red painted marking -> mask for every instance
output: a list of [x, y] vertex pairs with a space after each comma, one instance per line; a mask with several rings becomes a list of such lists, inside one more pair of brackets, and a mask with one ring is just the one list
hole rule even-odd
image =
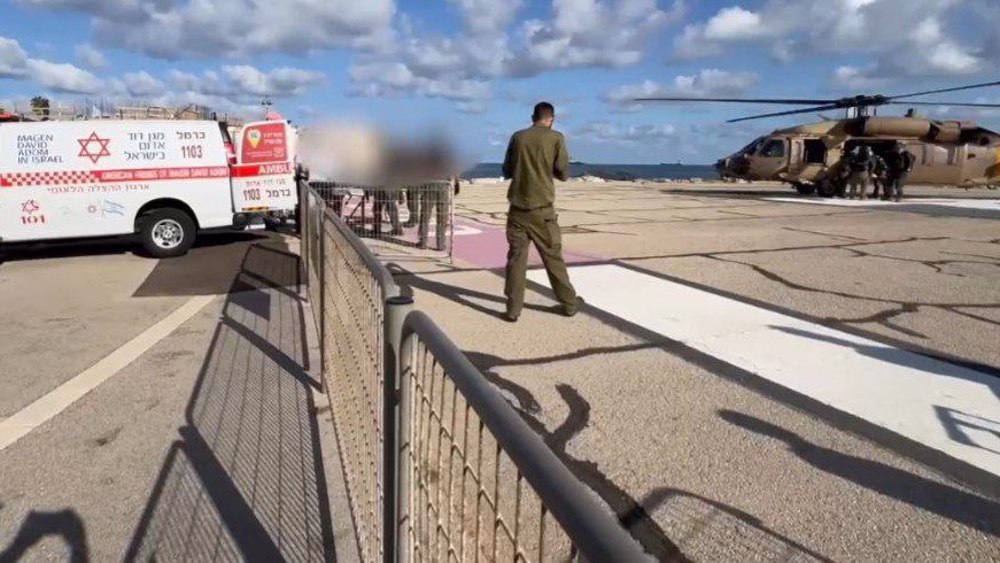
[[248, 177], [289, 174], [293, 172], [293, 168], [290, 162], [259, 165], [255, 164], [251, 165], [239, 165], [232, 167], [232, 177]]
[[[480, 234], [455, 237], [453, 254], [455, 258], [465, 261], [485, 269], [501, 269], [506, 267], [506, 259], [508, 248], [505, 228], [457, 218], [456, 225], [463, 225], [481, 231]], [[563, 249], [564, 258], [567, 264], [585, 263], [599, 261], [600, 258]], [[533, 245], [529, 245], [529, 267], [535, 267], [543, 264]]]
[[104, 170], [7, 173], [0, 173], [0, 183], [3, 187], [59, 185], [74, 184], [170, 180], [200, 178], [214, 178], [229, 177], [230, 169], [226, 166], [207, 166], [205, 167], [188, 167]]

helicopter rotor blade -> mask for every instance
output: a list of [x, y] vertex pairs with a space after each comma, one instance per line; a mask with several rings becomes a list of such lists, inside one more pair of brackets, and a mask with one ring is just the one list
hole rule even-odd
[[921, 102], [899, 101], [891, 101], [886, 104], [913, 106], [933, 106], [962, 107], [985, 108], [1000, 108], [1000, 104], [972, 103], [960, 103], [938, 102]]
[[684, 97], [649, 97], [647, 98], [639, 98], [632, 100], [637, 102], [648, 101], [689, 102], [710, 102], [733, 103], [770, 104], [795, 105], [811, 105], [830, 104], [835, 102], [835, 100], [801, 99], [769, 99], [725, 98], [706, 98]]
[[992, 82], [982, 83], [978, 84], [956, 87], [920, 92], [908, 94], [891, 96], [887, 97], [886, 100], [895, 100], [903, 98], [922, 96], [930, 94], [942, 93], [959, 91], [986, 87], [995, 86], [1000, 86], [1000, 81], [994, 81]]
[[772, 117], [818, 112], [822, 111], [842, 108], [842, 106], [835, 104], [829, 104], [815, 107], [780, 112], [763, 114], [727, 120], [727, 123], [733, 123], [765, 118]]

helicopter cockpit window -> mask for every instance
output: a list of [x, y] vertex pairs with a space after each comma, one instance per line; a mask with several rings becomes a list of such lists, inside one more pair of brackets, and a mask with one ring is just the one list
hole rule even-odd
[[765, 157], [783, 157], [785, 154], [785, 144], [783, 140], [777, 139], [773, 139], [766, 142], [761, 149], [759, 155]]
[[748, 155], [754, 154], [764, 140], [762, 138], [758, 138], [746, 146], [737, 153], [741, 154]]

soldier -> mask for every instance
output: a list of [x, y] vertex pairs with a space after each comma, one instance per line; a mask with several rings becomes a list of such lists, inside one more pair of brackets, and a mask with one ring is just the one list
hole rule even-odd
[[401, 226], [398, 207], [391, 188], [383, 186], [373, 188], [370, 192], [366, 191], [373, 199], [372, 210], [373, 208], [373, 227], [375, 236], [380, 238], [383, 234], [383, 211], [389, 215], [390, 222], [392, 227], [391, 234], [396, 236], [401, 235], [403, 231]]
[[872, 165], [872, 155], [870, 147], [862, 145], [857, 147], [848, 155], [847, 168], [849, 170], [848, 185], [848, 198], [851, 199], [858, 197], [863, 200], [866, 199], [868, 186], [871, 177]]
[[507, 223], [507, 236], [509, 247], [507, 259], [505, 293], [507, 299], [506, 320], [516, 322], [522, 309], [525, 291], [529, 241], [533, 243], [541, 256], [562, 314], [572, 316], [577, 313], [581, 303], [570, 281], [562, 253], [561, 234], [553, 205], [555, 198], [553, 176], [564, 181], [568, 178], [569, 161], [563, 134], [552, 129], [554, 118], [554, 107], [545, 101], [535, 105], [532, 117], [533, 125], [514, 134], [510, 140], [503, 165], [503, 178], [512, 180], [508, 191], [509, 209]]
[[887, 177], [888, 171], [885, 159], [875, 152], [872, 157], [872, 183], [874, 187], [872, 197], [878, 199], [881, 194], [881, 199], [888, 199], [887, 194]]
[[887, 199], [891, 198], [898, 202], [901, 201], [905, 184], [909, 174], [912, 170], [915, 160], [914, 155], [907, 151], [905, 147], [902, 143], [897, 143], [893, 151], [889, 152], [886, 163], [888, 168]]

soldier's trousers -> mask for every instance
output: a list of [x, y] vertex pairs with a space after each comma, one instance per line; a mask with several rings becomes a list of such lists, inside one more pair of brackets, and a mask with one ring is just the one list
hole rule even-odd
[[383, 210], [387, 212], [392, 226], [392, 233], [397, 235], [401, 228], [398, 207], [393, 195], [389, 190], [382, 188], [374, 191], [373, 209], [374, 233], [378, 236], [382, 235], [383, 228], [382, 224], [383, 218]]
[[420, 192], [419, 188], [414, 187], [406, 189], [406, 203], [409, 216], [403, 226], [410, 227], [416, 225], [420, 215], [419, 204]]
[[867, 199], [867, 191], [870, 178], [869, 174], [865, 172], [852, 172], [848, 178], [848, 197], [853, 200], [857, 195], [861, 199]]
[[896, 176], [891, 176], [887, 185], [886, 198], [888, 199], [893, 198], [897, 200], [901, 199], [903, 195], [903, 190], [908, 177], [908, 173], [904, 173]]
[[429, 232], [429, 227], [432, 211], [434, 212], [436, 225], [435, 232], [436, 239], [435, 244], [435, 250], [445, 250], [447, 230], [449, 219], [449, 201], [448, 186], [443, 184], [423, 186], [419, 191], [419, 227], [418, 234], [420, 247], [426, 246]]
[[528, 259], [529, 243], [533, 243], [541, 257], [557, 300], [568, 310], [575, 312], [578, 305], [576, 293], [570, 281], [562, 252], [561, 234], [557, 215], [552, 207], [528, 210], [511, 207], [508, 213], [507, 228], [507, 236], [509, 247], [507, 259], [505, 293], [507, 300], [507, 314], [517, 317], [523, 307]]

